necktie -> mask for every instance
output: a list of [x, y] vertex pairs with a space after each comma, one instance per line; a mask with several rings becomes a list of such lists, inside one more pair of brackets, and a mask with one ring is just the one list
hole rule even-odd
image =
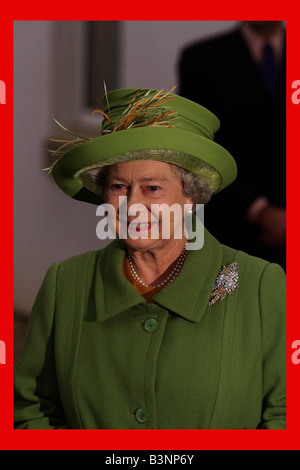
[[278, 76], [279, 71], [276, 62], [274, 51], [272, 47], [269, 43], [264, 44], [263, 56], [263, 60], [261, 66], [261, 70], [264, 81], [267, 89], [270, 95], [274, 95], [276, 93], [278, 82], [279, 74]]

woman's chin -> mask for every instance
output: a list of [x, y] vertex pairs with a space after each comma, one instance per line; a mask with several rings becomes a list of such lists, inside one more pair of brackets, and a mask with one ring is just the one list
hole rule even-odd
[[169, 250], [172, 244], [181, 244], [182, 240], [170, 238], [168, 239], [161, 238], [155, 239], [148, 238], [148, 239], [139, 238], [135, 239], [129, 237], [122, 240], [126, 247], [133, 250], [142, 251], [150, 251], [158, 249], [159, 250]]
[[164, 240], [147, 238], [149, 239], [141, 238], [133, 239], [129, 237], [127, 238], [122, 240], [127, 247], [133, 249], [133, 250], [146, 251], [156, 247], [159, 247]]
[[123, 225], [123, 230], [120, 230], [118, 234], [118, 238], [123, 239], [125, 244], [129, 247], [136, 249], [145, 249], [154, 245], [160, 241], [161, 236], [158, 230], [157, 224], [129, 224], [126, 229]]
[[146, 224], [139, 225], [129, 224], [128, 228], [120, 227], [124, 230], [120, 230], [118, 234], [118, 238], [121, 239], [126, 246], [134, 250], [140, 250], [145, 251], [150, 250], [156, 248], [160, 248], [169, 247], [172, 242], [180, 243], [179, 236], [174, 239], [174, 235], [173, 231], [164, 233], [160, 229], [157, 224], [149, 224], [147, 227]]

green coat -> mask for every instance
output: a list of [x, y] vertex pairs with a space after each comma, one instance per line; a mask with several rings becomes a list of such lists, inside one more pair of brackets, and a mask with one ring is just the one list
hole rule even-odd
[[[124, 248], [117, 239], [104, 249], [74, 257], [50, 267], [34, 305], [23, 352], [15, 371], [15, 428], [32, 429], [76, 428], [81, 429], [285, 429], [285, 275], [280, 267], [223, 246], [206, 232], [204, 249], [196, 251], [190, 251], [182, 271], [174, 282], [160, 291], [151, 303], [147, 303], [122, 274]], [[236, 260], [239, 266], [239, 286], [231, 295], [213, 305], [208, 305], [211, 289], [222, 266]]]

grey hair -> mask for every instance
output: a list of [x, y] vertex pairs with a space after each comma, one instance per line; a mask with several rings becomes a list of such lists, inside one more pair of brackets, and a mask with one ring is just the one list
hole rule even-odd
[[211, 197], [211, 191], [207, 182], [195, 174], [189, 171], [175, 165], [171, 164], [173, 171], [178, 178], [182, 182], [182, 187], [183, 195], [192, 199], [194, 203], [194, 208], [196, 204], [206, 204], [210, 201]]
[[[195, 174], [189, 171], [177, 166], [173, 164], [170, 164], [176, 177], [181, 181], [182, 185], [182, 191], [184, 196], [192, 199], [194, 203], [194, 210], [196, 204], [206, 204], [210, 201], [211, 197], [211, 191], [207, 182]], [[99, 169], [96, 178], [96, 183], [99, 189], [98, 194], [103, 201], [105, 182], [106, 178], [110, 168], [110, 164], [109, 166], [105, 166]]]

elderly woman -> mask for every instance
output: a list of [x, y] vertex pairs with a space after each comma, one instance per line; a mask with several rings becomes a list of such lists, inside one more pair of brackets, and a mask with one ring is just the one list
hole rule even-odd
[[[214, 193], [221, 191], [236, 178], [236, 165], [229, 153], [212, 140], [219, 125], [218, 119], [206, 109], [174, 94], [150, 90], [125, 89], [107, 93], [104, 98], [105, 109], [101, 137], [76, 141], [73, 148], [60, 156], [52, 169], [55, 180], [64, 192], [75, 199], [99, 204], [103, 202], [115, 212], [115, 239], [106, 248], [71, 258], [50, 267], [34, 304], [24, 348], [15, 372], [15, 427], [23, 429], [285, 429], [285, 275], [280, 267], [222, 245], [204, 229], [204, 245], [195, 250], [186, 240], [185, 215], [192, 206], [206, 203]], [[181, 219], [168, 212], [170, 227], [169, 236], [163, 236], [164, 213], [152, 215], [155, 204], [180, 207]], [[141, 209], [138, 218], [131, 210], [135, 205]], [[175, 227], [182, 228], [182, 236], [176, 236]]]

